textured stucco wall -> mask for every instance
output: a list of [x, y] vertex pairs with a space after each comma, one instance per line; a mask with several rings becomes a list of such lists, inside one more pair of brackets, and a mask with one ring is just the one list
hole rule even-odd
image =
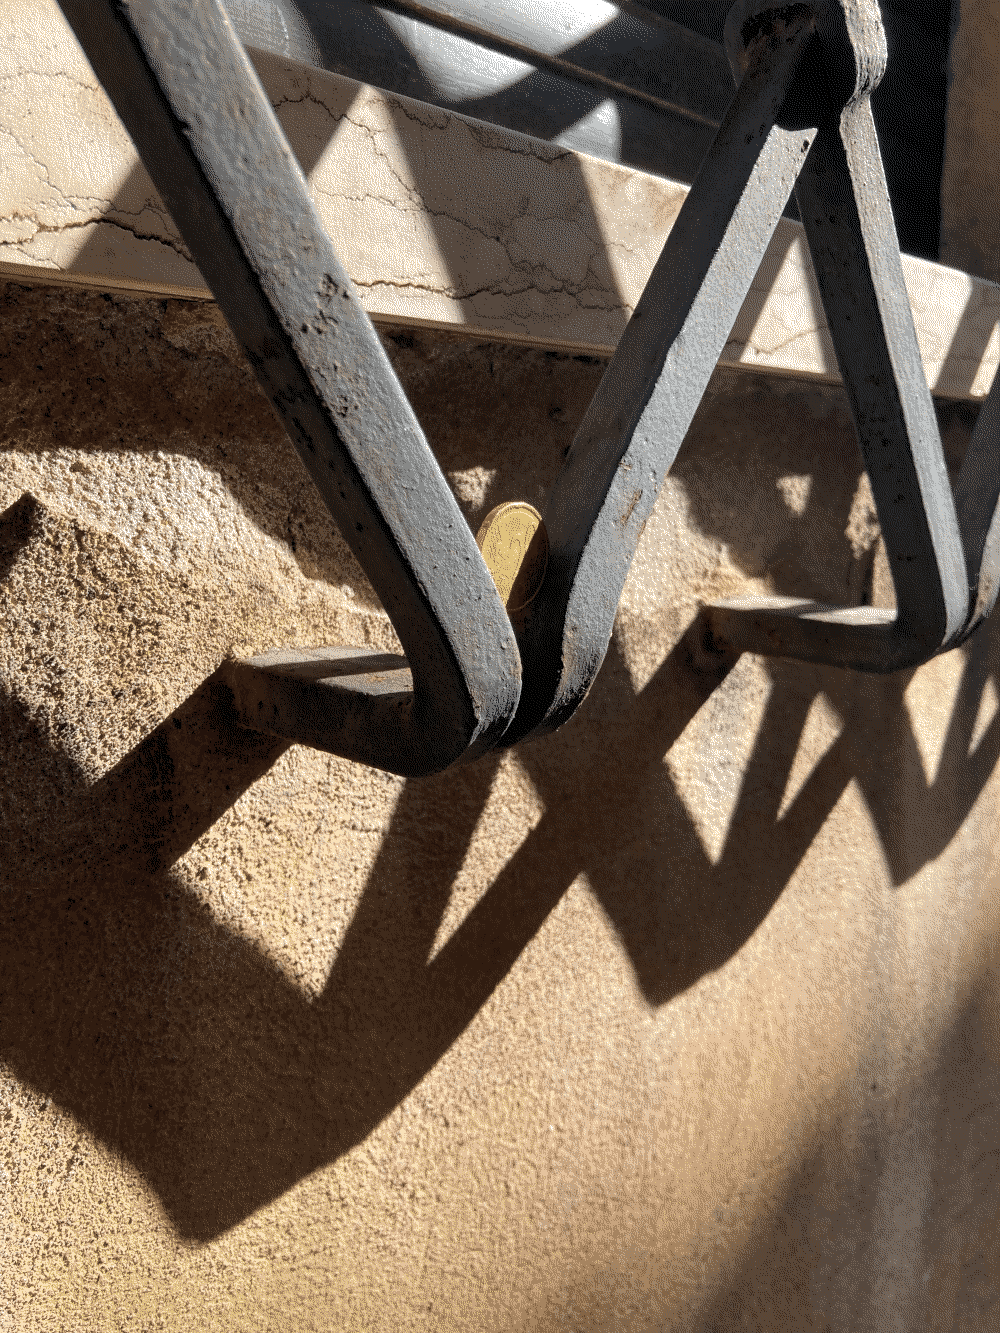
[[[761, 588], [833, 599], [886, 595], [875, 525], [840, 389], [720, 370], [642, 541], [604, 670], [582, 711], [558, 736], [434, 779], [407, 782], [234, 728], [214, 674], [228, 650], [339, 641], [391, 645], [393, 633], [210, 306], [12, 285], [3, 291], [0, 351], [0, 753], [0, 915], [0, 1327], [6, 1330], [395, 1330], [845, 1333], [977, 1332], [998, 1326], [997, 1259], [996, 760], [1000, 751], [995, 632], [917, 672], [882, 680], [790, 663], [715, 660], [692, 629], [700, 600]], [[595, 359], [410, 332], [386, 335], [391, 353], [471, 523], [504, 498], [542, 499], [603, 367]], [[959, 459], [976, 408], [955, 404], [940, 410], [953, 462]]]

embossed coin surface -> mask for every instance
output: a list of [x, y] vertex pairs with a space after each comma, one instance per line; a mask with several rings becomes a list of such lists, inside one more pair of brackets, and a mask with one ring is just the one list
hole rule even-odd
[[539, 591], [545, 575], [548, 556], [547, 534], [541, 516], [533, 506], [524, 502], [509, 502], [494, 508], [483, 521], [476, 539], [502, 600], [509, 611], [516, 611], [527, 605]]

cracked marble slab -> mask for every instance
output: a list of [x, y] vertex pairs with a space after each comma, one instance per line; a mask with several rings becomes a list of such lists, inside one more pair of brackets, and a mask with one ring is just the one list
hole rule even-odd
[[[613, 350], [688, 190], [683, 185], [485, 124], [268, 54], [250, 52], [310, 183], [315, 201], [370, 314], [377, 321], [465, 330], [471, 334], [608, 355]], [[204, 283], [54, 0], [0, 0], [0, 275], [193, 298], [208, 297]], [[839, 378], [801, 227], [783, 220], [723, 352], [723, 363], [833, 382]], [[940, 265], [905, 256], [904, 270], [929, 383], [937, 395], [975, 399], [987, 393], [1000, 357], [1000, 286]]]

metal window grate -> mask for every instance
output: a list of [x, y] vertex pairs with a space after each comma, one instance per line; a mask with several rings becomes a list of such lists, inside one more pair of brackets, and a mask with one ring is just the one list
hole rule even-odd
[[885, 40], [875, 0], [740, 0], [727, 19], [727, 49], [740, 82], [570, 452], [544, 513], [550, 550], [545, 581], [514, 627], [387, 359], [313, 208], [300, 170], [220, 0], [60, 0], [75, 30], [273, 405], [397, 629], [405, 659], [343, 648], [268, 656], [232, 667], [231, 682], [245, 723], [403, 774], [425, 773], [556, 728], [580, 705], [601, 665], [635, 548], [784, 208], [795, 189], [891, 562], [899, 607], [893, 611], [756, 598], [707, 608], [711, 631], [728, 647], [884, 672], [916, 664], [963, 641], [992, 609], [997, 584], [997, 434], [1000, 393], [992, 392], [982, 412], [953, 498], [909, 307], [870, 103], [887, 61]]

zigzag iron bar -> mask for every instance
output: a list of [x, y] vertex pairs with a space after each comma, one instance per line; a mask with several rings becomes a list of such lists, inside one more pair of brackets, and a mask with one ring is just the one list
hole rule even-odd
[[[795, 188], [821, 294], [880, 521], [896, 593], [896, 608], [836, 607], [784, 598], [743, 598], [706, 607], [706, 621], [717, 645], [877, 672], [912, 667], [967, 640], [995, 606], [1000, 571], [1000, 376], [995, 381], [972, 434], [953, 499], [935, 414], [920, 356], [870, 104], [870, 96], [885, 69], [886, 51], [877, 4], [826, 0], [815, 6], [820, 28], [815, 74], [799, 94], [797, 111], [812, 110], [820, 130]], [[727, 20], [727, 45], [733, 62], [740, 21], [781, 1], [740, 0]], [[831, 86], [841, 75], [853, 56], [855, 85], [845, 101], [832, 95]]]
[[727, 48], [740, 85], [571, 449], [544, 515], [550, 542], [549, 574], [525, 621], [521, 644], [526, 689], [504, 745], [553, 730], [568, 718], [586, 695], [606, 652], [621, 591], [642, 530], [696, 410], [791, 190], [796, 188], [823, 299], [890, 557], [898, 608], [826, 607], [798, 599], [748, 598], [706, 607], [708, 627], [720, 649], [784, 656], [883, 673], [917, 664], [961, 641], [990, 612], [1000, 576], [997, 390], [983, 410], [958, 487], [961, 532], [913, 324], [869, 101], [886, 65], [885, 41], [875, 0], [789, 4], [779, 0], [739, 0], [727, 22]]
[[[868, 100], [885, 67], [885, 44], [875, 0], [739, 0], [727, 21], [727, 47], [740, 85], [555, 484], [545, 515], [551, 552], [546, 582], [520, 622], [520, 649], [487, 570], [369, 322], [313, 210], [303, 178], [219, 0], [60, 0], [317, 487], [376, 588], [407, 650], [407, 658], [348, 648], [301, 650], [230, 664], [228, 675], [242, 722], [396, 772], [419, 775], [553, 729], [569, 718], [587, 692], [606, 652], [619, 598], [639, 539], [793, 187], [796, 191], [893, 570], [898, 609], [828, 607], [784, 599], [753, 598], [708, 607], [708, 622], [718, 645], [881, 672], [916, 664], [966, 638], [992, 609], [1000, 579], [999, 393], [993, 391], [981, 414], [953, 502], [919, 354]], [[518, 706], [520, 660], [527, 686]]]
[[815, 128], [787, 130], [775, 123], [815, 34], [812, 13], [802, 7], [787, 21], [779, 19], [758, 36], [747, 69], [581, 425], [543, 514], [551, 549], [545, 582], [527, 615], [521, 641], [525, 686], [517, 716], [503, 744], [546, 733], [564, 723], [587, 694], [606, 653], [620, 596], [643, 529], [700, 402], [815, 137]]
[[[717, 641], [742, 649], [881, 672], [913, 666], [954, 645], [969, 623], [970, 593], [978, 584], [973, 551], [967, 563], [931, 397], [921, 363], [870, 106], [871, 81], [839, 108], [816, 79], [811, 99], [820, 130], [795, 188], [823, 302], [878, 513], [896, 592], [897, 608], [842, 608], [784, 598], [743, 598], [708, 608], [708, 620]], [[977, 456], [987, 442], [982, 430], [969, 456]]]
[[499, 740], [513, 716], [520, 690], [520, 660], [514, 633], [484, 561], [367, 316], [309, 198], [307, 185], [249, 60], [219, 0], [60, 0], [65, 13], [232, 329], [319, 491], [390, 615], [407, 656], [356, 648], [309, 649], [230, 664], [227, 672], [242, 722], [403, 775], [420, 775], [481, 754]]

